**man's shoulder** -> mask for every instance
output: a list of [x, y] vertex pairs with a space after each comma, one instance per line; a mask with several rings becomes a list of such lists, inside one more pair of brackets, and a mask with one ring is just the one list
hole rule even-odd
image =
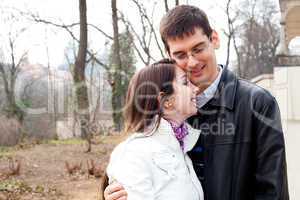
[[270, 91], [267, 90], [263, 88], [248, 80], [239, 77], [229, 69], [225, 69], [224, 71], [224, 75], [225, 87], [229, 87], [225, 90], [230, 92], [229, 93], [235, 96], [235, 99], [246, 99], [250, 100], [257, 99], [268, 101], [274, 100], [274, 98]]
[[248, 102], [252, 102], [254, 104], [259, 102], [261, 104], [268, 104], [268, 103], [276, 101], [274, 96], [273, 96], [271, 92], [266, 89], [259, 86], [254, 83], [247, 80], [241, 78], [237, 78], [237, 85], [236, 94], [236, 98], [241, 99], [239, 98], [244, 98], [248, 99]]

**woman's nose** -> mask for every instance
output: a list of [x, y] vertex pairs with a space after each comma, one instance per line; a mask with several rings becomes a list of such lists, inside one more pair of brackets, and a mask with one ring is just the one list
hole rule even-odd
[[200, 90], [199, 89], [198, 87], [194, 85], [195, 89], [194, 87], [193, 92], [197, 95], [198, 95]]
[[195, 85], [193, 83], [189, 82], [190, 84], [189, 85], [192, 90], [194, 94], [198, 94], [199, 92], [199, 88]]

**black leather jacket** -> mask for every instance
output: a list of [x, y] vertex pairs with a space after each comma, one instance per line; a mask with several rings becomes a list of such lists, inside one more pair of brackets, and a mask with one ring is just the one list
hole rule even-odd
[[225, 68], [222, 74], [217, 93], [199, 112], [199, 114], [189, 119], [189, 123], [196, 128], [201, 129], [202, 133], [196, 145], [189, 154], [193, 162], [194, 168], [202, 184], [206, 200], [289, 200], [287, 178], [285, 148], [283, 132], [281, 126], [280, 112], [275, 98], [267, 91], [249, 82], [238, 78], [231, 72]]

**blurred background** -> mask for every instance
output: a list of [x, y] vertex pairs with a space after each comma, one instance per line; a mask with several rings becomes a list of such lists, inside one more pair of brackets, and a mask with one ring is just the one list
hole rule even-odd
[[[198, 6], [206, 12], [213, 27], [219, 33], [221, 40], [221, 48], [217, 50], [218, 63], [226, 65], [239, 76], [269, 90], [276, 98], [280, 107], [287, 149], [289, 184], [291, 200], [299, 198], [300, 163], [296, 155], [299, 150], [300, 134], [300, 94], [298, 90], [300, 78], [300, 0], [213, 0], [209, 1], [187, 0], [61, 0], [0, 0], [0, 157], [0, 182], [0, 199], [97, 199], [99, 180], [95, 174], [100, 173], [113, 146], [120, 141], [119, 133], [123, 125], [122, 111], [128, 84], [134, 72], [166, 56], [159, 34], [159, 23], [162, 16], [176, 5], [186, 4]], [[85, 175], [96, 177], [91, 179]]]

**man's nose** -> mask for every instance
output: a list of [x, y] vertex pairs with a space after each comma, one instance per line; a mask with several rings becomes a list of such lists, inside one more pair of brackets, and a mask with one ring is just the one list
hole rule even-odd
[[194, 56], [194, 54], [193, 56], [192, 54], [188, 56], [188, 67], [191, 69], [197, 66], [199, 62]]

